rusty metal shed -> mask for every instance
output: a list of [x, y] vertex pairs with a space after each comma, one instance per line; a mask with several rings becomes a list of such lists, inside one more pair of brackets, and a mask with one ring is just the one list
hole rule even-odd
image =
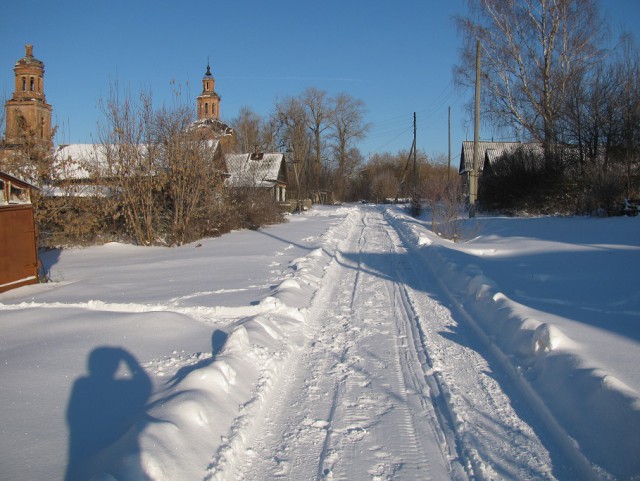
[[28, 183], [0, 171], [0, 292], [38, 282], [38, 261], [36, 239], [36, 231], [33, 206], [31, 202], [31, 195], [34, 187]]

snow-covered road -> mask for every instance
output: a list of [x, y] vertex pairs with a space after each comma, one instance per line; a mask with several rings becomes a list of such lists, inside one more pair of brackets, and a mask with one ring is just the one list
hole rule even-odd
[[304, 348], [292, 356], [287, 378], [275, 391], [265, 407], [265, 414], [247, 442], [247, 454], [234, 477], [247, 480], [386, 479], [553, 479], [549, 453], [513, 405], [514, 401], [503, 392], [486, 360], [469, 343], [464, 331], [442, 304], [436, 282], [425, 267], [410, 261], [401, 238], [379, 209], [369, 208], [352, 215], [309, 311], [308, 322], [315, 332]]
[[[240, 231], [173, 249], [116, 244], [46, 252], [42, 257], [52, 282], [0, 293], [0, 479], [23, 481], [46, 479], [125, 481], [382, 480], [635, 480], [640, 472], [640, 398], [636, 368], [640, 360], [639, 297], [634, 275], [640, 268], [637, 219], [542, 218], [538, 219], [481, 218], [465, 226], [466, 240], [455, 244], [436, 235], [428, 215], [415, 219], [400, 206], [320, 206], [283, 224], [256, 231]], [[119, 407], [113, 401], [125, 385], [144, 395], [139, 403]], [[101, 394], [78, 399], [76, 386], [94, 385]], [[101, 422], [105, 416], [124, 416], [121, 430]], [[90, 360], [107, 355], [109, 372], [101, 372]], [[593, 289], [602, 279], [615, 277], [628, 281]], [[100, 446], [90, 457], [77, 449], [85, 445]]]

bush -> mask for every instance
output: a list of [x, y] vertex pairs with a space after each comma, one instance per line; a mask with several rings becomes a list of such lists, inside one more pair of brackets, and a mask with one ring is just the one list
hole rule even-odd
[[90, 197], [51, 197], [37, 196], [34, 202], [36, 220], [38, 227], [38, 248], [51, 248], [63, 246], [88, 245], [106, 241], [121, 240], [126, 238], [124, 223], [118, 214], [111, 211], [109, 205], [104, 198]]
[[280, 223], [284, 221], [284, 212], [274, 198], [270, 190], [250, 188], [235, 190], [233, 197], [233, 205], [235, 212], [235, 220], [238, 224], [235, 228], [246, 228], [256, 230], [264, 226]]
[[575, 202], [571, 201], [570, 189], [564, 175], [562, 157], [558, 154], [546, 158], [542, 153], [523, 149], [518, 149], [512, 153], [503, 155], [491, 163], [486, 164], [483, 173], [479, 187], [479, 207], [484, 210], [513, 212], [518, 211], [525, 211], [541, 213], [560, 213], [575, 210]]
[[587, 176], [587, 180], [583, 188], [583, 192], [579, 206], [579, 212], [589, 214], [600, 211], [606, 212], [609, 215], [616, 215], [621, 213], [621, 201], [623, 197], [625, 189], [625, 179], [621, 175], [611, 172], [603, 172], [600, 170]]
[[[38, 248], [52, 248], [64, 246], [82, 246], [114, 241], [137, 243], [122, 213], [122, 207], [118, 202], [118, 198], [100, 197], [52, 197], [38, 196], [34, 201], [38, 231]], [[273, 198], [270, 191], [259, 189], [246, 189], [211, 194], [193, 215], [189, 223], [181, 234], [180, 243], [173, 240], [171, 210], [164, 208], [159, 210], [164, 214], [157, 218], [155, 244], [176, 245], [192, 242], [207, 237], [216, 237], [236, 229], [258, 229], [264, 226], [283, 222], [285, 218], [283, 210]]]
[[457, 242], [462, 238], [463, 224], [462, 214], [466, 212], [464, 197], [460, 183], [458, 178], [454, 178], [446, 184], [439, 195], [430, 199], [432, 215], [432, 231], [442, 237]]

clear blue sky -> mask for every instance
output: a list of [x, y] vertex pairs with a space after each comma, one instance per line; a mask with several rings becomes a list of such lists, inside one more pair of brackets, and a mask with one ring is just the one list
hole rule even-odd
[[[245, 105], [264, 117], [271, 111], [277, 98], [296, 95], [313, 86], [332, 94], [345, 92], [364, 101], [367, 107], [366, 120], [373, 125], [367, 139], [358, 145], [364, 155], [411, 148], [413, 112], [417, 112], [417, 147], [431, 155], [448, 153], [448, 106], [452, 113], [452, 154], [455, 162], [460, 153], [460, 141], [473, 138], [472, 121], [462, 108], [473, 92], [456, 90], [451, 77], [461, 43], [452, 16], [466, 11], [465, 0], [325, 0], [321, 2], [304, 0], [253, 0], [197, 1], [154, 0], [66, 1], [34, 0], [30, 2], [6, 2], [0, 18], [0, 97], [9, 98], [13, 91], [13, 66], [24, 54], [24, 44], [33, 43], [35, 57], [45, 62], [45, 93], [54, 110], [53, 123], [58, 125], [57, 143], [95, 142], [96, 124], [102, 120], [97, 101], [108, 98], [109, 87], [115, 80], [135, 93], [150, 87], [156, 102], [170, 99], [172, 80], [181, 86], [195, 105], [208, 59], [221, 97], [221, 120], [231, 121]], [[601, 0], [602, 8], [615, 32], [624, 26], [640, 40], [640, 0]], [[492, 132], [481, 132], [481, 138], [490, 139]]]

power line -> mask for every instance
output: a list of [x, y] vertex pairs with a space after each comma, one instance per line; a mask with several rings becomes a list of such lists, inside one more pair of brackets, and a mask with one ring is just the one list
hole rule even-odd
[[395, 137], [391, 139], [382, 145], [375, 149], [371, 150], [371, 153], [375, 153], [378, 152], [385, 147], [399, 138], [403, 135], [412, 130], [413, 126], [408, 126], [410, 127], [403, 131]]

